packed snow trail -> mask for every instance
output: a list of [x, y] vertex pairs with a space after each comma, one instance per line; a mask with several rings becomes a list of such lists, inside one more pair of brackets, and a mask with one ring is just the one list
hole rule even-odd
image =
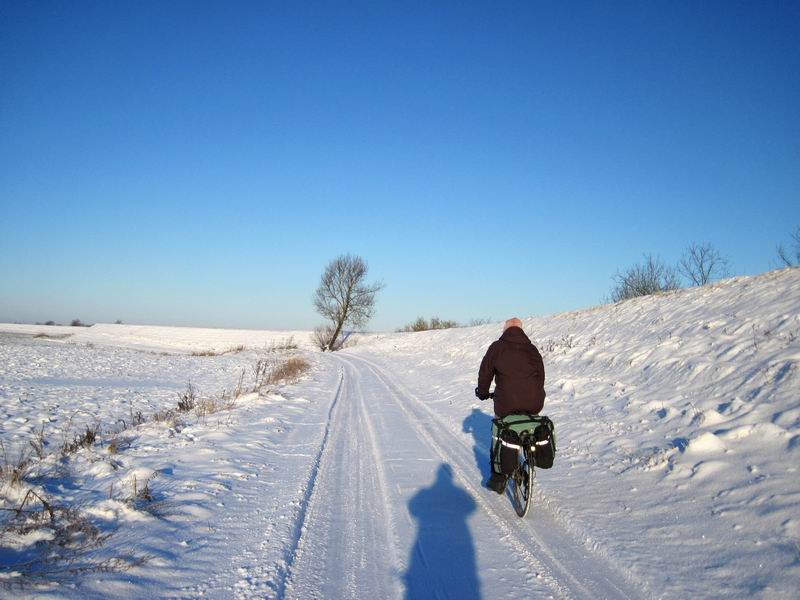
[[319, 462], [310, 487], [306, 508], [302, 515], [301, 534], [289, 568], [290, 578], [283, 591], [288, 596], [301, 598], [368, 597], [397, 597], [396, 586], [390, 569], [382, 568], [396, 564], [385, 500], [387, 496], [381, 471], [370, 462], [359, 457], [378, 457], [378, 448], [370, 427], [357, 380], [347, 376], [342, 382], [329, 419], [329, 435], [324, 439]]
[[419, 400], [393, 382], [391, 376], [365, 358], [340, 353], [327, 356], [343, 366], [343, 380], [331, 414], [329, 427], [300, 526], [301, 534], [280, 596], [288, 598], [479, 598], [491, 595], [506, 598], [639, 598], [645, 592], [629, 582], [611, 565], [591, 555], [562, 530], [541, 506], [534, 506], [527, 520], [518, 520], [506, 496], [500, 498], [483, 488], [475, 451], [451, 433]]

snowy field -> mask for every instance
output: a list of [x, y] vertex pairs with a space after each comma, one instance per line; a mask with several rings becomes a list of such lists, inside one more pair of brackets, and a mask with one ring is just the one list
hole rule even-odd
[[276, 345], [290, 341], [302, 348], [312, 348], [310, 331], [261, 331], [228, 329], [102, 324], [86, 327], [6, 324], [0, 324], [0, 330], [4, 333], [14, 333], [33, 336], [54, 341], [100, 345], [161, 352], [198, 353], [212, 351], [220, 353], [242, 345], [252, 350], [269, 349]]
[[[472, 396], [478, 365], [485, 349], [501, 333], [499, 324], [444, 331], [363, 336], [355, 347], [332, 355], [313, 351], [308, 332], [268, 332], [104, 325], [88, 328], [0, 325], [0, 437], [4, 450], [0, 555], [0, 597], [413, 598], [676, 598], [795, 598], [800, 587], [800, 268], [565, 314], [523, 319], [525, 329], [542, 352], [547, 372], [545, 412], [556, 422], [559, 450], [553, 470], [537, 472], [535, 504], [525, 521], [518, 520], [507, 498], [485, 491], [491, 407]], [[312, 366], [299, 380], [256, 386], [257, 360], [272, 368], [299, 356]], [[152, 417], [174, 409], [191, 382], [198, 403], [215, 401], [221, 409], [207, 414], [196, 408], [157, 420]], [[43, 498], [60, 520], [77, 524], [71, 535], [50, 526]], [[97, 440], [64, 453], [86, 427], [98, 429]], [[16, 514], [29, 489], [37, 494]], [[12, 471], [27, 458], [17, 478]], [[26, 519], [41, 526], [19, 527]]]
[[[21, 535], [4, 530], [0, 559], [6, 584], [27, 578], [43, 584], [22, 590], [61, 597], [122, 595], [127, 597], [196, 596], [204, 587], [198, 584], [209, 571], [216, 575], [206, 587], [233, 591], [236, 574], [212, 568], [232, 559], [231, 554], [254, 552], [275, 566], [283, 561], [283, 544], [276, 543], [262, 553], [266, 537], [292, 537], [298, 499], [308, 479], [307, 452], [320, 441], [321, 429], [314, 419], [324, 422], [335, 379], [317, 368], [289, 390], [282, 385], [266, 385], [253, 394], [256, 361], [275, 367], [288, 358], [306, 355], [308, 350], [283, 348], [294, 344], [303, 345], [306, 334], [101, 325], [90, 328], [35, 327], [0, 325], [0, 434], [7, 471], [27, 458], [23, 482], [15, 485], [5, 476], [2, 488], [3, 509], [18, 508], [30, 488], [52, 505], [76, 506], [102, 537], [111, 534], [98, 548], [84, 548], [82, 540], [74, 540], [75, 553], [58, 549], [59, 560], [42, 561], [48, 550], [41, 545], [56, 534], [43, 529]], [[207, 414], [196, 408], [156, 422], [153, 416], [174, 408], [191, 383], [199, 409], [205, 399], [233, 406]], [[88, 428], [99, 430], [95, 444], [66, 454], [61, 450]], [[253, 540], [230, 545], [231, 535]], [[39, 501], [31, 501], [26, 508], [41, 509]], [[20, 590], [12, 585], [3, 593]], [[212, 349], [222, 354], [205, 355]]]

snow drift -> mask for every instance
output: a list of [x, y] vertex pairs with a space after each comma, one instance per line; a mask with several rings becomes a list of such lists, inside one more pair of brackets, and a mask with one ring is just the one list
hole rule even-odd
[[[766, 597], [793, 597], [800, 584], [800, 396], [800, 269], [785, 269], [754, 277], [738, 277], [707, 287], [687, 289], [563, 314], [523, 319], [525, 330], [543, 354], [547, 374], [545, 411], [556, 423], [560, 448], [554, 469], [537, 475], [542, 503], [587, 546], [625, 567], [655, 595], [670, 597], [762, 594]], [[492, 410], [473, 397], [479, 363], [488, 345], [501, 334], [501, 323], [467, 329], [388, 335], [360, 345], [351, 352], [380, 357], [383, 365], [397, 374], [402, 383], [448, 419], [449, 427], [461, 430], [465, 412]]]

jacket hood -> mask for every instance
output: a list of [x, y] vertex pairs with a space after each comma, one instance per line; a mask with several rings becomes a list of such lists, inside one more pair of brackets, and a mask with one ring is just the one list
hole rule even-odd
[[501, 340], [518, 344], [531, 344], [530, 340], [523, 330], [519, 327], [513, 326], [504, 331], [500, 338]]

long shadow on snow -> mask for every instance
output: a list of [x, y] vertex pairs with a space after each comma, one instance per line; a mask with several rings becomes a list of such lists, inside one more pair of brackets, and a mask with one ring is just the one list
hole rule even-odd
[[490, 445], [492, 417], [484, 413], [475, 407], [470, 414], [463, 421], [462, 432], [473, 434], [474, 444], [473, 450], [475, 457], [476, 465], [482, 477], [482, 483], [485, 484], [491, 473], [489, 458], [489, 449]]
[[449, 597], [464, 600], [481, 599], [480, 584], [478, 579], [473, 541], [467, 525], [467, 517], [476, 510], [476, 503], [469, 494], [454, 483], [451, 468], [448, 464], [441, 464], [437, 470], [436, 479], [432, 486], [420, 490], [409, 500], [409, 512], [418, 523], [417, 537], [412, 547], [408, 570], [404, 576], [406, 587], [406, 600]]

